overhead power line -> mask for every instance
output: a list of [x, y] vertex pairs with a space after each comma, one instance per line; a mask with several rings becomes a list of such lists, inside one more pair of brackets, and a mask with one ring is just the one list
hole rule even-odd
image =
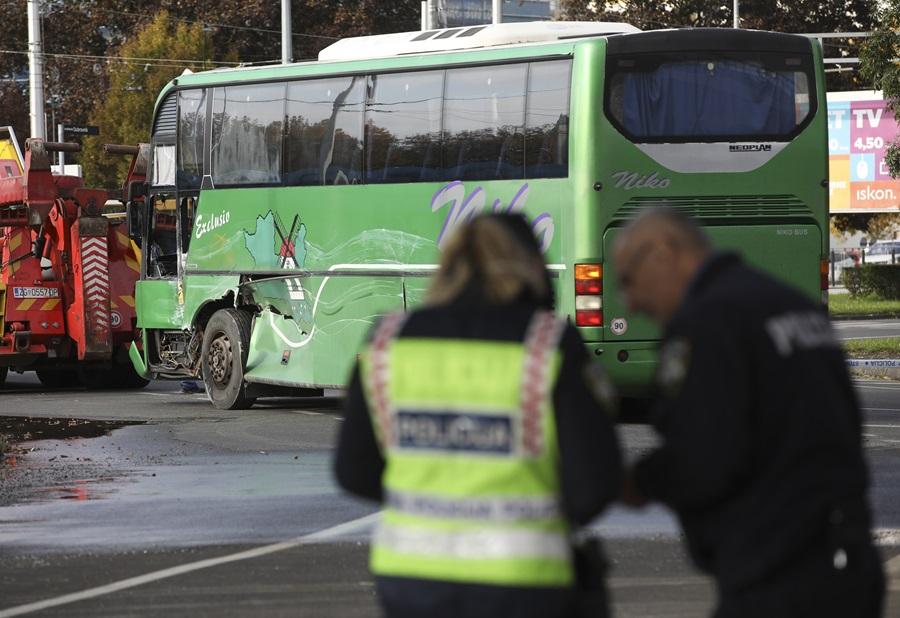
[[[220, 24], [216, 23], [177, 17], [169, 17], [174, 21], [190, 24], [199, 24], [206, 27], [210, 27], [264, 33], [281, 34], [281, 30], [270, 29], [247, 26], [238, 26], [226, 24]], [[154, 15], [120, 11], [114, 11], [107, 9], [95, 8], [91, 10], [110, 14], [123, 15], [138, 18], [152, 18]], [[291, 35], [295, 37], [303, 37], [330, 40], [339, 40], [340, 37], [291, 32]]]
[[[102, 61], [116, 61], [125, 63], [142, 64], [148, 64], [160, 66], [177, 66], [189, 63], [201, 63], [226, 66], [238, 66], [241, 62], [216, 61], [201, 59], [184, 59], [141, 57], [107, 56], [79, 54], [49, 53], [45, 52], [41, 55], [47, 57], [78, 60], [84, 60], [93, 62]], [[27, 55], [29, 52], [13, 50], [0, 50], [0, 54]], [[273, 58], [272, 62], [277, 61]]]

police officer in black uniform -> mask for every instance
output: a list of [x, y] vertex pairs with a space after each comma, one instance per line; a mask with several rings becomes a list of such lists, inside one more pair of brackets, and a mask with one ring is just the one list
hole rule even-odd
[[823, 310], [801, 294], [748, 266], [735, 254], [714, 252], [703, 232], [692, 221], [673, 211], [653, 210], [641, 216], [620, 234], [613, 254], [618, 284], [632, 310], [646, 314], [664, 327], [657, 378], [659, 394], [653, 420], [662, 444], [638, 462], [627, 475], [624, 501], [636, 506], [648, 500], [660, 501], [676, 511], [684, 530], [689, 550], [697, 565], [716, 579], [720, 598], [715, 617], [879, 617], [885, 588], [882, 567], [870, 533], [871, 517], [866, 498], [868, 479], [861, 444], [861, 417], [841, 349]]

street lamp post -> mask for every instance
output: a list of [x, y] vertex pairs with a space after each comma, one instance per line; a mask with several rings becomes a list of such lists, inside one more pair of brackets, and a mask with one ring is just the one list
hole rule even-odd
[[27, 6], [28, 24], [28, 45], [29, 67], [30, 101], [30, 137], [46, 139], [46, 122], [44, 108], [43, 55], [40, 22], [40, 0], [28, 0]]
[[733, 27], [736, 29], [740, 28], [739, 7], [739, 0], [733, 0]]
[[281, 13], [282, 55], [282, 64], [288, 64], [292, 62], [292, 35], [291, 12], [291, 0], [282, 0], [281, 5], [282, 9]]

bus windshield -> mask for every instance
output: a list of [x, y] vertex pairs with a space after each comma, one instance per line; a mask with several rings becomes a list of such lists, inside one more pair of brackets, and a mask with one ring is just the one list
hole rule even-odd
[[772, 53], [747, 55], [725, 54], [668, 53], [664, 54], [644, 54], [615, 59], [611, 64], [607, 107], [611, 120], [621, 132], [635, 142], [701, 142], [754, 140], [789, 141], [811, 115], [811, 66], [802, 56]]

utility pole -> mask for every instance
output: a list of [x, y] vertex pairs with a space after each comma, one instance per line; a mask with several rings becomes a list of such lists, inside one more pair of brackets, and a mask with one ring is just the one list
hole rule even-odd
[[733, 5], [733, 27], [736, 29], [740, 28], [739, 5], [739, 0], [734, 0]]
[[436, 24], [435, 17], [435, 7], [434, 0], [427, 0], [423, 3], [425, 6], [425, 13], [424, 18], [425, 30], [430, 30], [434, 28]]
[[[58, 163], [60, 171], [58, 172], [61, 174], [65, 174], [65, 154], [61, 149], [58, 154]], [[64, 123], [57, 123], [57, 141], [61, 143], [65, 141]]]
[[496, 25], [502, 23], [502, 0], [492, 0], [492, 24]]
[[30, 137], [46, 139], [46, 123], [44, 107], [43, 59], [42, 38], [40, 23], [40, 0], [28, 0], [27, 6], [28, 22], [28, 38], [30, 101]]
[[281, 0], [281, 10], [282, 58], [282, 64], [289, 64], [293, 62], [292, 51], [292, 31], [291, 0]]

